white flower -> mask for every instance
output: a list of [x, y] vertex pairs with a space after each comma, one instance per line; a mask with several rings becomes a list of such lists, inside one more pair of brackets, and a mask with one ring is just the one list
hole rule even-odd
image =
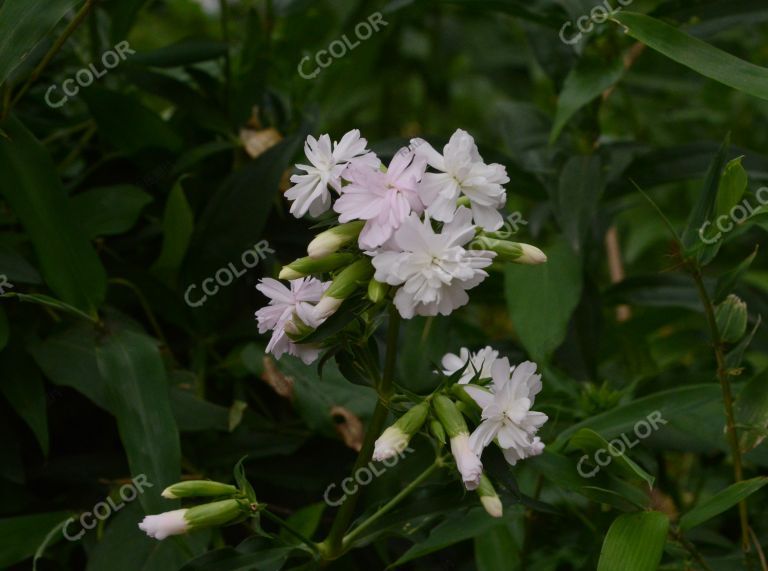
[[503, 185], [509, 182], [505, 167], [497, 163], [487, 164], [482, 159], [472, 136], [459, 128], [452, 136], [440, 155], [432, 146], [420, 139], [411, 140], [417, 155], [425, 157], [431, 167], [440, 172], [424, 174], [419, 190], [427, 209], [429, 216], [437, 220], [447, 222], [451, 221], [456, 211], [457, 201], [462, 194], [469, 198], [475, 223], [487, 230], [498, 230], [503, 224], [503, 219], [498, 210], [506, 204], [506, 194]]
[[184, 516], [188, 510], [186, 509], [180, 509], [155, 515], [145, 516], [143, 520], [137, 526], [149, 536], [158, 540], [162, 540], [169, 536], [182, 534], [187, 532], [189, 526]]
[[496, 439], [508, 462], [513, 465], [519, 460], [540, 454], [545, 446], [535, 434], [548, 418], [545, 414], [531, 410], [536, 396], [542, 388], [541, 375], [536, 374], [536, 364], [527, 361], [514, 368], [511, 374], [507, 357], [496, 361], [493, 367], [492, 374], [493, 381], [489, 390], [478, 386], [468, 385], [465, 389], [468, 393], [482, 409], [482, 421], [470, 437], [470, 445], [479, 456], [486, 446]]
[[384, 250], [375, 253], [372, 262], [376, 270], [375, 277], [377, 281], [400, 287], [395, 296], [395, 304], [402, 317], [409, 319], [416, 314], [426, 316], [447, 315], [468, 302], [467, 290], [481, 283], [488, 274], [482, 269], [490, 265], [495, 254], [487, 251], [469, 251], [461, 247], [471, 240], [475, 233], [475, 228], [471, 223], [471, 212], [465, 208], [460, 208], [452, 222], [444, 225], [441, 233], [435, 233], [428, 218], [422, 221], [413, 212], [398, 228]]
[[342, 176], [351, 183], [343, 188], [341, 197], [334, 203], [334, 210], [340, 214], [339, 221], [343, 223], [355, 220], [367, 220], [359, 238], [359, 247], [364, 250], [376, 248], [385, 243], [411, 212], [422, 213], [425, 207], [418, 195], [418, 184], [424, 173], [426, 166], [426, 159], [416, 158], [414, 153], [401, 150], [393, 158], [386, 172], [358, 164], [351, 165]]
[[498, 357], [499, 352], [487, 345], [486, 347], [472, 354], [467, 348], [461, 347], [459, 355], [448, 353], [442, 358], [443, 375], [450, 376], [462, 369], [465, 369], [458, 382], [460, 384], [467, 384], [477, 376], [477, 380], [490, 379], [493, 366]]
[[479, 485], [483, 470], [482, 464], [478, 454], [472, 450], [469, 440], [469, 435], [465, 433], [461, 433], [450, 439], [451, 450], [456, 462], [457, 467], [467, 490], [475, 490]]
[[404, 432], [398, 427], [394, 425], [387, 428], [375, 442], [374, 446], [373, 461], [382, 461], [393, 457], [404, 451], [410, 440], [410, 436]]
[[331, 283], [308, 277], [290, 281], [290, 289], [278, 281], [270, 278], [265, 278], [256, 286], [259, 291], [270, 299], [269, 304], [256, 312], [260, 334], [272, 330], [272, 336], [265, 350], [279, 358], [285, 353], [300, 357], [307, 365], [315, 360], [319, 354], [319, 349], [313, 346], [293, 343], [286, 333], [286, 328], [290, 331], [295, 331], [296, 325], [293, 319], [295, 314], [305, 324], [311, 327], [318, 327], [318, 323], [314, 307]]
[[315, 217], [328, 210], [331, 205], [331, 194], [328, 187], [341, 191], [341, 175], [351, 162], [357, 162], [377, 169], [380, 162], [373, 153], [366, 150], [367, 140], [360, 137], [360, 130], [352, 130], [344, 135], [340, 142], [331, 143], [329, 135], [325, 134], [316, 139], [311, 135], [307, 137], [304, 149], [311, 166], [300, 164], [296, 167], [306, 173], [292, 175], [290, 181], [295, 184], [284, 195], [293, 202], [289, 211], [297, 218], [301, 218], [308, 212]]

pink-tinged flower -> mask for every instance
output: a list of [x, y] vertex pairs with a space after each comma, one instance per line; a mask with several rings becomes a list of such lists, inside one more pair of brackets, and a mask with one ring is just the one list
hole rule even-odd
[[341, 191], [341, 176], [345, 169], [353, 163], [377, 169], [381, 161], [374, 154], [366, 149], [367, 143], [366, 138], [361, 138], [359, 130], [355, 129], [345, 134], [341, 141], [332, 143], [329, 135], [325, 134], [316, 139], [310, 135], [306, 140], [304, 149], [311, 166], [300, 164], [296, 165], [299, 170], [303, 170], [306, 174], [294, 174], [290, 180], [294, 185], [284, 194], [292, 203], [290, 211], [295, 217], [300, 218], [307, 214], [316, 217], [328, 210], [331, 205], [330, 187], [339, 192]]
[[278, 359], [285, 353], [299, 357], [304, 363], [308, 364], [315, 360], [319, 354], [319, 350], [316, 346], [293, 343], [286, 333], [286, 328], [290, 331], [296, 331], [295, 315], [303, 324], [316, 328], [319, 324], [315, 312], [315, 304], [320, 301], [323, 294], [330, 284], [311, 277], [290, 280], [290, 289], [275, 279], [265, 278], [256, 286], [259, 291], [270, 299], [269, 304], [256, 312], [260, 334], [272, 330], [272, 335], [266, 349]]
[[417, 155], [427, 159], [429, 166], [440, 172], [425, 174], [420, 185], [419, 192], [427, 208], [427, 214], [434, 219], [445, 222], [451, 222], [457, 210], [457, 202], [462, 194], [469, 199], [475, 223], [487, 230], [498, 230], [503, 224], [503, 219], [498, 210], [506, 204], [506, 194], [503, 185], [509, 182], [505, 167], [497, 163], [487, 164], [482, 159], [472, 136], [459, 128], [452, 136], [440, 155], [431, 145], [420, 139], [411, 140]]
[[358, 164], [351, 165], [345, 172], [343, 178], [351, 183], [343, 188], [341, 196], [334, 204], [334, 210], [340, 214], [339, 221], [343, 223], [355, 220], [366, 220], [358, 241], [360, 248], [364, 250], [370, 250], [378, 247], [385, 243], [411, 212], [421, 214], [425, 208], [418, 194], [418, 184], [424, 173], [426, 166], [426, 159], [417, 158], [414, 153], [401, 150], [393, 158], [386, 172]]
[[374, 277], [377, 281], [400, 287], [395, 296], [395, 304], [402, 317], [410, 320], [415, 314], [424, 316], [447, 315], [468, 302], [467, 290], [480, 284], [488, 275], [483, 269], [491, 264], [495, 254], [491, 252], [465, 249], [464, 247], [474, 236], [476, 227], [471, 224], [471, 212], [465, 208], [460, 208], [451, 222], [444, 225], [440, 233], [435, 232], [428, 218], [423, 221], [413, 212], [394, 233], [386, 248], [375, 253], [372, 262], [376, 272]]
[[482, 421], [470, 437], [470, 446], [479, 456], [485, 447], [496, 439], [508, 463], [515, 465], [518, 460], [537, 455], [543, 451], [544, 445], [536, 434], [538, 430], [548, 419], [547, 415], [531, 410], [536, 396], [542, 389], [541, 375], [536, 373], [536, 364], [529, 361], [524, 362], [511, 370], [508, 358], [496, 360], [492, 372], [492, 383], [488, 389], [469, 384], [464, 389], [482, 409]]

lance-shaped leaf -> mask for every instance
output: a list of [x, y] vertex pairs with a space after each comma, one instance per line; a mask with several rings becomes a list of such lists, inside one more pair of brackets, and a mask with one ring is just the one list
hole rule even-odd
[[35, 248], [44, 279], [53, 292], [63, 301], [89, 314], [94, 314], [104, 298], [106, 286], [105, 271], [95, 251], [78, 227], [72, 214], [71, 207], [57, 174], [55, 166], [48, 153], [23, 124], [13, 116], [0, 124], [0, 130], [5, 131], [6, 137], [0, 136], [0, 171], [3, 175], [0, 191], [24, 226]]
[[758, 490], [768, 483], [768, 477], [760, 477], [740, 482], [734, 484], [704, 501], [682, 517], [680, 521], [680, 527], [681, 531], [686, 531], [693, 528], [726, 511]]
[[626, 33], [673, 60], [707, 77], [736, 89], [768, 101], [768, 69], [750, 63], [717, 48], [653, 17], [633, 12], [620, 12], [612, 17], [625, 26]]
[[660, 562], [669, 526], [669, 519], [665, 514], [653, 511], [621, 515], [615, 520], [609, 529], [604, 541], [598, 565], [598, 571], [614, 571], [620, 569], [624, 571], [656, 571]]

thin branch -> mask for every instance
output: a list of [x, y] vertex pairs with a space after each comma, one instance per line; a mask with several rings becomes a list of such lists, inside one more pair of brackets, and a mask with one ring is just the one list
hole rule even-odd
[[[726, 425], [727, 435], [733, 461], [735, 483], [743, 481], [743, 471], [741, 453], [735, 419], [733, 400], [721, 337], [716, 321], [714, 307], [705, 286], [701, 272], [698, 268], [693, 268], [691, 272], [700, 298], [702, 302], [709, 327], [717, 363], [717, 377], [721, 386], [726, 417]], [[742, 539], [742, 549], [746, 554], [750, 549], [748, 514], [746, 501], [742, 500], [738, 505]]]

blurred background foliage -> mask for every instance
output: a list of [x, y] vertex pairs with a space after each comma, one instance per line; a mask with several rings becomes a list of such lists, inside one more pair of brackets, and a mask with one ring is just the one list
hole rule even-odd
[[[705, 176], [728, 132], [732, 144], [719, 155], [723, 162], [741, 156], [749, 185], [734, 192], [758, 209], [757, 189], [768, 184], [768, 101], [754, 94], [767, 92], [768, 8], [763, 0], [635, 0], [626, 10], [649, 15], [756, 66], [753, 95], [723, 85], [737, 68], [719, 69], [717, 82], [632, 39], [618, 22], [607, 22], [572, 46], [560, 40], [561, 28], [593, 9], [591, 0], [263, 0], [259, 1], [125, 0], [0, 0], [0, 275], [6, 277], [0, 313], [0, 567], [49, 569], [126, 570], [313, 568], [289, 536], [264, 537], [241, 525], [159, 543], [143, 536], [135, 524], [145, 515], [179, 507], [158, 493], [180, 477], [227, 480], [241, 456], [260, 500], [317, 539], [327, 530], [334, 510], [323, 506], [324, 491], [347, 475], [375, 399], [372, 390], [347, 382], [331, 362], [320, 372], [288, 357], [276, 363], [265, 357], [253, 314], [264, 302], [253, 285], [303, 253], [314, 230], [291, 216], [281, 195], [307, 134], [339, 136], [357, 127], [383, 158], [417, 135], [441, 146], [457, 127], [473, 133], [485, 159], [505, 164], [515, 239], [540, 245], [550, 257], [545, 267], [507, 267], [472, 292], [472, 304], [448, 317], [407, 321], [398, 362], [398, 383], [415, 392], [427, 391], [437, 382], [430, 372], [444, 353], [491, 344], [517, 361], [533, 357], [545, 374], [537, 408], [551, 416], [541, 435], [551, 451], [512, 470], [497, 470], [507, 511], [502, 521], [491, 520], [446, 474], [376, 525], [359, 549], [329, 566], [335, 569], [381, 569], [395, 562], [403, 569], [595, 569], [609, 527], [619, 514], [652, 507], [676, 530], [658, 545], [662, 569], [730, 569], [742, 569], [737, 512], [723, 508], [683, 538], [679, 518], [733, 482], [715, 361], [702, 304], [677, 242], [635, 184], [644, 189], [679, 232], [706, 193]], [[733, 354], [736, 404], [745, 452], [745, 478], [767, 473], [768, 449], [760, 445], [768, 425], [768, 337], [758, 318], [768, 315], [768, 267], [757, 247], [768, 227], [763, 209], [722, 238], [718, 255], [705, 270], [704, 283], [718, 302], [733, 291], [748, 304], [750, 332]], [[577, 476], [574, 433], [589, 427], [610, 441], [657, 409], [669, 423], [630, 453], [642, 474], [616, 461], [593, 481]], [[63, 539], [60, 524], [101, 502], [140, 473], [155, 486], [73, 542]], [[387, 25], [309, 80], [299, 75], [298, 64], [345, 35], [353, 41], [355, 26], [379, 11]], [[415, 442], [417, 453], [367, 486], [361, 511], [373, 511], [430, 461], [427, 442]], [[134, 53], [58, 107], [64, 83], [126, 39]], [[755, 540], [768, 546], [765, 493], [748, 498]], [[606, 551], [600, 569], [654, 569], [657, 563]], [[202, 283], [231, 265], [239, 276], [203, 300]], [[254, 269], [243, 269], [243, 253], [266, 239], [269, 253]], [[649, 522], [634, 522], [629, 532], [648, 545], [658, 538]], [[644, 471], [656, 477], [650, 492]]]

